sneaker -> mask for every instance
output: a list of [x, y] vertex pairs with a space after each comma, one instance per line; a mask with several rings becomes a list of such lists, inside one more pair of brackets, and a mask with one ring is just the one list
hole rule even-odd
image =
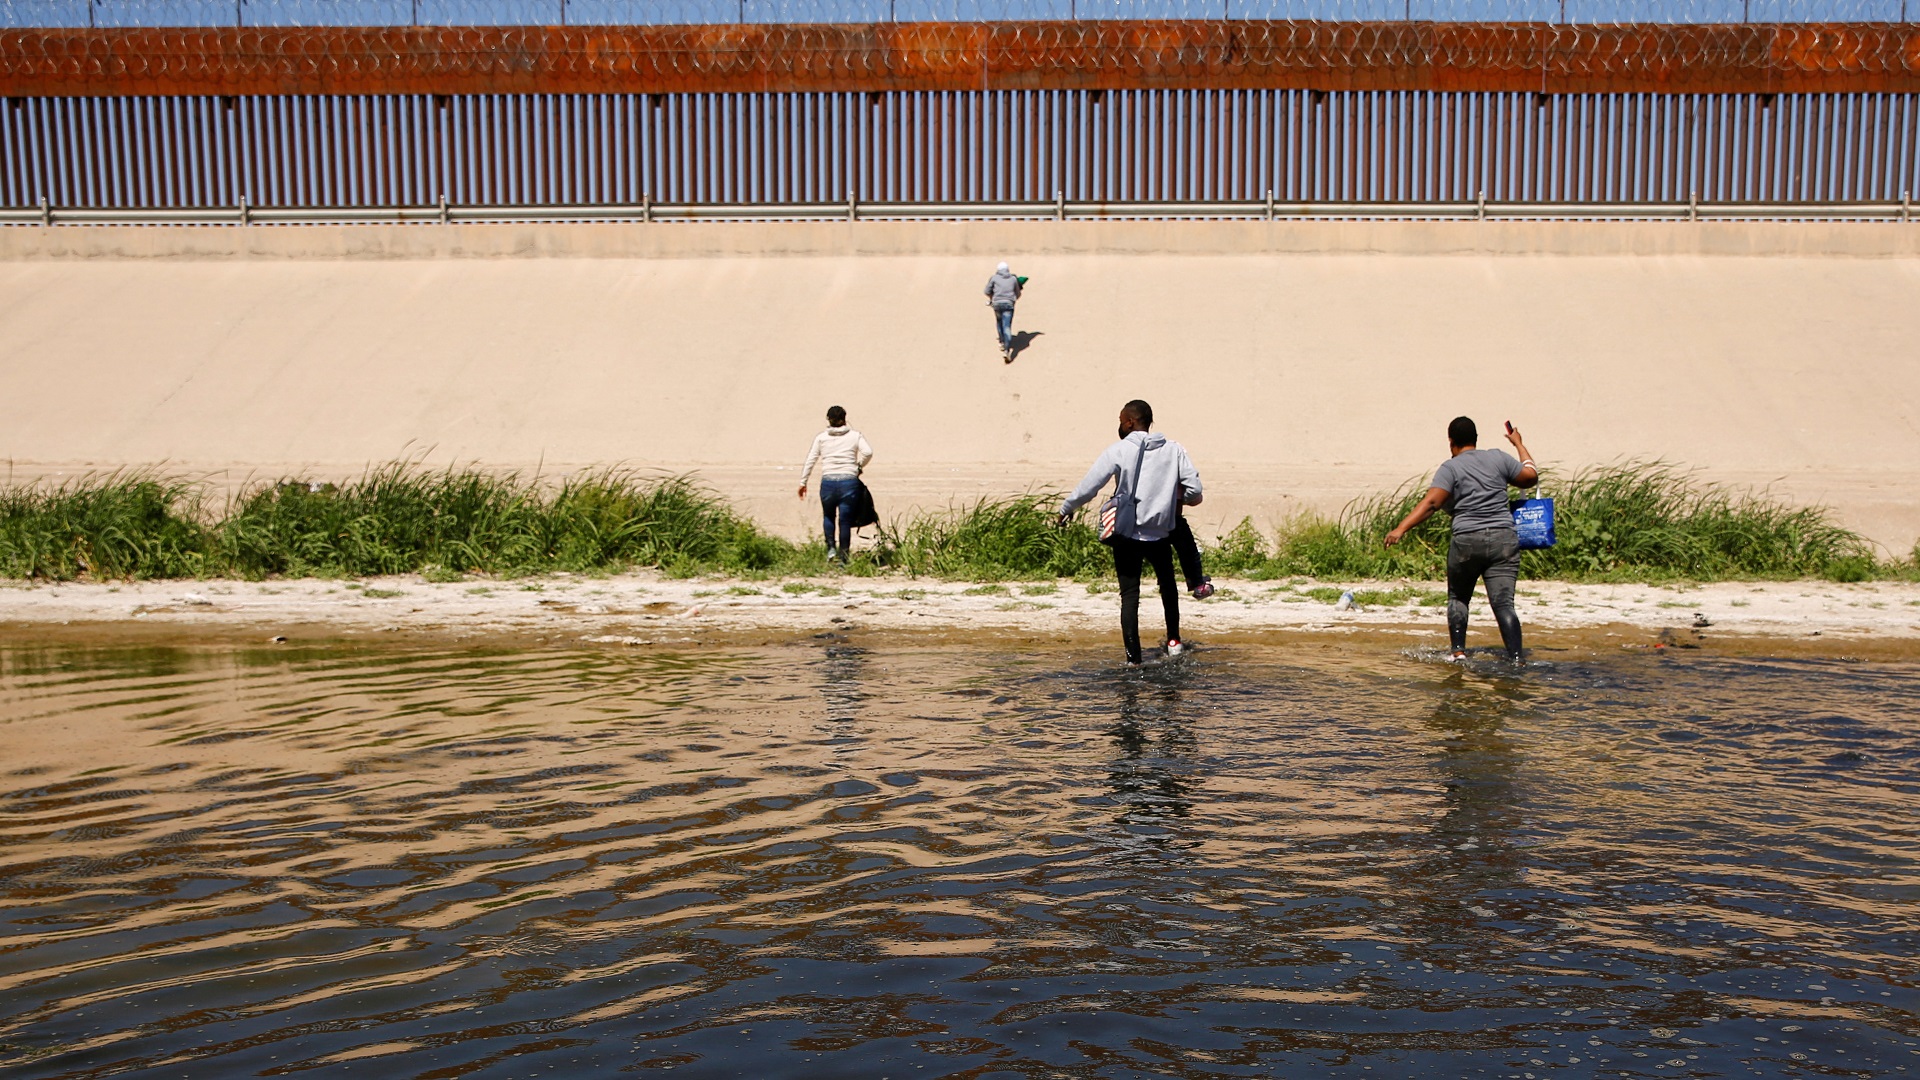
[[1449, 657], [1449, 661], [1457, 663], [1464, 662], [1468, 659], [1468, 653], [1464, 650], [1454, 650]]
[[826, 555], [827, 561], [831, 562], [839, 560], [839, 553], [836, 548], [828, 547]]
[[1165, 650], [1168, 657], [1173, 657], [1181, 655], [1189, 649], [1178, 639], [1169, 639], [1166, 644]]
[[1197, 600], [1204, 600], [1214, 595], [1216, 590], [1210, 579], [1203, 581], [1198, 587], [1192, 590], [1193, 597]]

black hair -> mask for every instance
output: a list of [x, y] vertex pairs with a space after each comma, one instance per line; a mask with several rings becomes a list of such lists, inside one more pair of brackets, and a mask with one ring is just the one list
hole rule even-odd
[[1127, 416], [1142, 430], [1150, 430], [1153, 420], [1153, 412], [1149, 403], [1139, 399], [1128, 401], [1123, 407], [1122, 413]]
[[1460, 416], [1452, 420], [1448, 426], [1449, 444], [1456, 447], [1477, 446], [1477, 427], [1471, 418]]
[[826, 418], [830, 426], [844, 426], [846, 419], [846, 411], [841, 405], [830, 406], [827, 411]]

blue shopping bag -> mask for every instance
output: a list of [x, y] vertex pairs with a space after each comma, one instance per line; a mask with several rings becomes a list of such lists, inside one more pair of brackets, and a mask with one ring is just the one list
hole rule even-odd
[[1510, 504], [1520, 550], [1529, 550], [1551, 548], [1556, 544], [1554, 509], [1554, 500], [1550, 498], [1531, 498], [1515, 501]]

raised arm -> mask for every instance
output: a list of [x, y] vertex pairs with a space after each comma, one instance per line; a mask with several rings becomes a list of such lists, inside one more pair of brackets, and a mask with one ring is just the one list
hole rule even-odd
[[1384, 543], [1387, 548], [1397, 544], [1406, 533], [1424, 521], [1437, 509], [1443, 506], [1450, 494], [1448, 489], [1431, 486], [1426, 494], [1396, 527], [1385, 536]]
[[1521, 470], [1510, 482], [1515, 486], [1521, 488], [1531, 488], [1538, 482], [1539, 473], [1530, 453], [1525, 445], [1520, 430], [1509, 426], [1506, 435], [1509, 442], [1513, 445], [1521, 463]]

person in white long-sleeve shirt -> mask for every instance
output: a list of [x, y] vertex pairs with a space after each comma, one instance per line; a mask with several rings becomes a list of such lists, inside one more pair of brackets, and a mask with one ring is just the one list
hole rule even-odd
[[816, 436], [804, 463], [798, 493], [801, 500], [806, 497], [809, 481], [817, 462], [821, 469], [820, 496], [823, 513], [823, 529], [830, 559], [846, 560], [851, 539], [853, 515], [857, 500], [860, 474], [873, 456], [873, 450], [861, 434], [848, 426], [845, 409], [837, 405], [826, 411], [828, 428]]
[[1112, 480], [1133, 494], [1131, 525], [1118, 524], [1111, 545], [1121, 596], [1121, 627], [1129, 665], [1143, 662], [1138, 625], [1140, 579], [1144, 563], [1153, 565], [1161, 597], [1167, 632], [1166, 655], [1175, 656], [1186, 650], [1179, 637], [1179, 589], [1175, 574], [1172, 536], [1180, 519], [1180, 506], [1200, 505], [1203, 495], [1200, 476], [1183, 446], [1150, 431], [1153, 420], [1151, 405], [1138, 399], [1126, 403], [1119, 415], [1119, 440], [1102, 452], [1074, 492], [1064, 500], [1057, 521], [1064, 526], [1074, 512], [1092, 500]]

